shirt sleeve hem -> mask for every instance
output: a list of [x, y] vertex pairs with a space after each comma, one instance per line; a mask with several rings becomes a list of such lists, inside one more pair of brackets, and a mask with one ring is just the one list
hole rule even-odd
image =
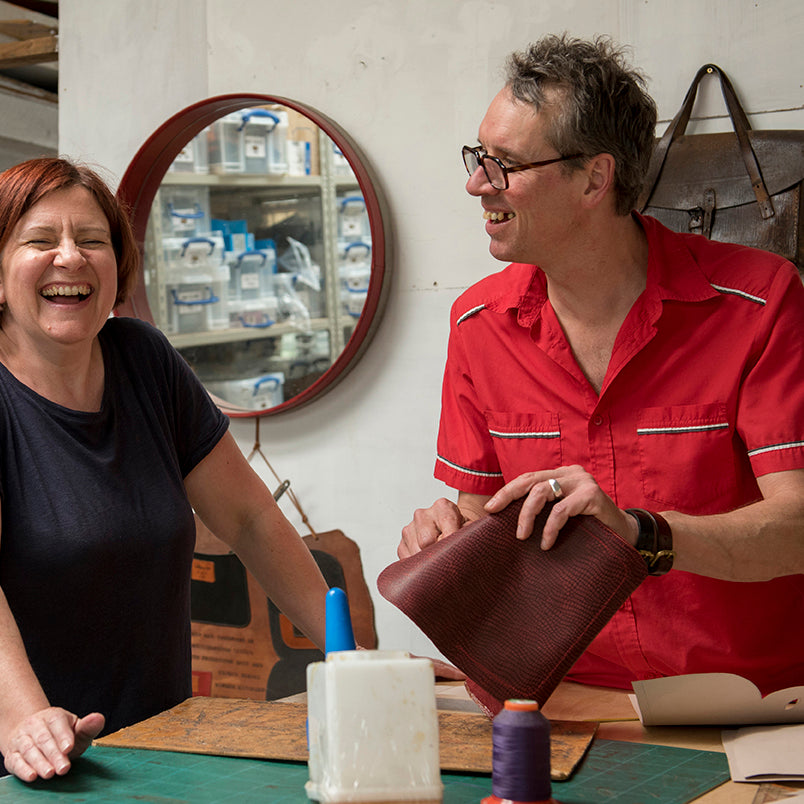
[[439, 457], [436, 462], [434, 473], [435, 478], [460, 491], [475, 494], [494, 495], [504, 484], [502, 473], [494, 472], [487, 472], [479, 473], [468, 469], [464, 470], [447, 463]]
[[226, 433], [229, 427], [229, 420], [226, 416], [221, 415], [217, 425], [205, 442], [199, 446], [188, 460], [186, 467], [183, 468], [183, 478], [186, 478], [195, 467], [203, 461], [220, 441]]
[[800, 441], [795, 443], [774, 445], [766, 448], [749, 451], [751, 466], [756, 477], [777, 472], [796, 470], [804, 468], [804, 442]]

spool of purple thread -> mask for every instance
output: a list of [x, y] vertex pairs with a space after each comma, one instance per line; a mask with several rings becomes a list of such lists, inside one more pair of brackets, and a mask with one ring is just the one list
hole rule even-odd
[[483, 804], [511, 804], [545, 802], [551, 801], [550, 760], [550, 723], [540, 711], [536, 701], [512, 699], [505, 701], [503, 709], [494, 717], [492, 736], [492, 796], [483, 799]]

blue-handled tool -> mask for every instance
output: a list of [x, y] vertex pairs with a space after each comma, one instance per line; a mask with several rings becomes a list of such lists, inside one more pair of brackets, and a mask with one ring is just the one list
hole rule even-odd
[[333, 587], [328, 592], [326, 598], [325, 621], [326, 629], [325, 638], [326, 642], [325, 647], [326, 654], [336, 651], [355, 650], [356, 645], [353, 633], [347, 597], [345, 591], [337, 587]]

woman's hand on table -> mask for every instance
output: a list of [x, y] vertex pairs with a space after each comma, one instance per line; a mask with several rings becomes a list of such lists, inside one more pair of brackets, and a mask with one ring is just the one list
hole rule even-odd
[[93, 713], [81, 718], [61, 708], [49, 707], [26, 718], [18, 724], [5, 746], [4, 757], [6, 770], [26, 782], [31, 782], [39, 778], [48, 779], [56, 775], [64, 775], [71, 768], [71, 760], [81, 755], [103, 728], [106, 719], [99, 713]]

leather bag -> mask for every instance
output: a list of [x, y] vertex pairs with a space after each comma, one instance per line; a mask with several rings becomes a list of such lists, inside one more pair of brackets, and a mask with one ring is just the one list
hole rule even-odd
[[573, 664], [648, 572], [640, 554], [599, 520], [590, 516], [573, 516], [561, 530], [557, 544], [547, 552], [541, 549], [539, 536], [553, 503], [549, 503], [537, 518], [533, 535], [523, 542], [514, 536], [522, 503], [520, 499], [501, 511], [474, 521], [417, 554], [393, 563], [378, 576], [378, 589], [383, 596], [406, 614], [467, 677], [467, 689], [490, 716], [497, 712], [506, 698], [529, 698], [543, 704]]
[[[642, 194], [637, 205], [640, 212], [654, 217], [674, 231], [699, 233], [710, 239], [741, 244], [777, 253], [796, 264], [800, 271], [804, 270], [804, 256], [802, 206], [802, 182], [804, 178], [804, 132], [797, 130], [753, 130], [728, 77], [716, 64], [706, 64], [698, 70], [679, 110], [656, 145]], [[699, 84], [707, 76], [717, 76], [733, 127], [733, 133], [686, 135], [685, 131], [692, 112]]]

